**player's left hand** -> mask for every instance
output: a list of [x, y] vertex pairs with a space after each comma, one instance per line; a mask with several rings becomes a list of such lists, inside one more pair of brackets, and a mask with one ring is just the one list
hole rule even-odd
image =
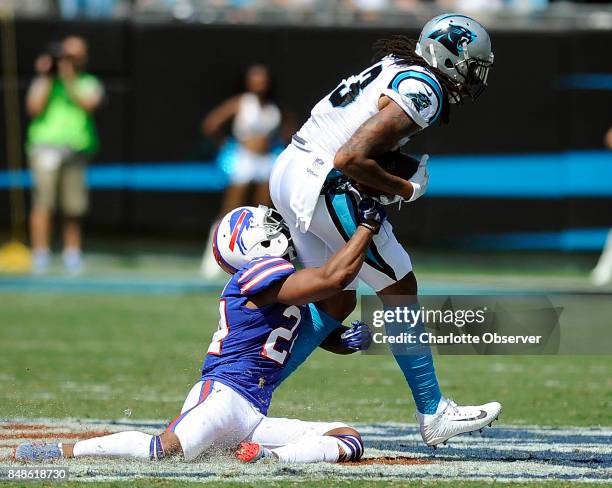
[[341, 336], [342, 344], [345, 348], [356, 351], [367, 350], [370, 346], [372, 342], [372, 336], [368, 325], [359, 321], [353, 321], [351, 324], [351, 328], [345, 331]]

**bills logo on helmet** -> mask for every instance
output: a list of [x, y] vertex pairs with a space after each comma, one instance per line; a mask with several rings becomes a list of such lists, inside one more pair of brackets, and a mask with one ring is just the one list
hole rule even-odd
[[428, 37], [437, 41], [446, 47], [449, 51], [458, 56], [463, 50], [463, 46], [464, 40], [468, 45], [477, 38], [476, 34], [462, 26], [454, 25], [450, 25], [445, 28], [439, 29], [431, 33]]
[[244, 255], [246, 254], [247, 250], [242, 239], [242, 235], [245, 230], [250, 228], [253, 217], [252, 211], [247, 209], [240, 209], [233, 213], [230, 218], [230, 227], [231, 235], [229, 243], [229, 248], [232, 253], [237, 245], [240, 252]]

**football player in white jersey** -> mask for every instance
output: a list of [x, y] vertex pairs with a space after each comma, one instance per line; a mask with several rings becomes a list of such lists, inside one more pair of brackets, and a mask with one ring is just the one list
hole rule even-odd
[[[377, 189], [387, 202], [414, 201], [426, 191], [428, 177], [425, 158], [410, 181], [391, 175], [375, 159], [397, 150], [413, 136], [433, 124], [448, 122], [451, 108], [468, 99], [476, 100], [486, 87], [488, 73], [493, 63], [490, 38], [484, 27], [472, 18], [458, 14], [446, 14], [434, 18], [424, 26], [418, 41], [399, 36], [376, 42], [374, 64], [360, 73], [344, 80], [314, 107], [309, 118], [279, 158], [271, 176], [270, 185], [272, 201], [289, 225], [298, 256], [305, 267], [319, 267], [349, 239], [356, 228], [356, 209], [361, 196], [357, 187]], [[429, 348], [419, 344], [416, 349], [397, 348], [391, 349], [409, 385], [416, 403], [422, 436], [427, 445], [434, 446], [456, 435], [481, 429], [495, 420], [501, 411], [501, 404], [493, 402], [477, 406], [459, 406], [441, 394]], [[374, 239], [358, 278], [376, 291], [386, 306], [392, 306], [392, 296], [413, 296], [412, 306], [416, 307], [417, 284], [409, 256], [395, 236], [388, 220]], [[345, 319], [355, 307], [357, 279], [347, 290], [331, 298], [327, 307], [339, 321]], [[313, 345], [305, 336], [294, 344], [294, 358], [296, 365], [311, 352]], [[413, 330], [415, 334], [424, 327], [420, 322]]]

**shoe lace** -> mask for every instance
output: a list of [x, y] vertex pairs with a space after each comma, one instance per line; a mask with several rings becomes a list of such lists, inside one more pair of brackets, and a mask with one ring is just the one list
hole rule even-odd
[[448, 410], [448, 412], [451, 413], [455, 415], [462, 415], [460, 411], [456, 402], [450, 398], [448, 398], [447, 401], [447, 405], [444, 411], [445, 414]]

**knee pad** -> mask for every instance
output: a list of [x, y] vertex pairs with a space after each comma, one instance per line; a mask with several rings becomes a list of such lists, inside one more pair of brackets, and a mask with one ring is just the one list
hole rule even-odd
[[332, 437], [336, 437], [338, 442], [345, 452], [344, 456], [339, 460], [343, 462], [357, 461], [363, 456], [364, 450], [364, 445], [362, 439], [358, 436], [350, 434], [337, 434]]

